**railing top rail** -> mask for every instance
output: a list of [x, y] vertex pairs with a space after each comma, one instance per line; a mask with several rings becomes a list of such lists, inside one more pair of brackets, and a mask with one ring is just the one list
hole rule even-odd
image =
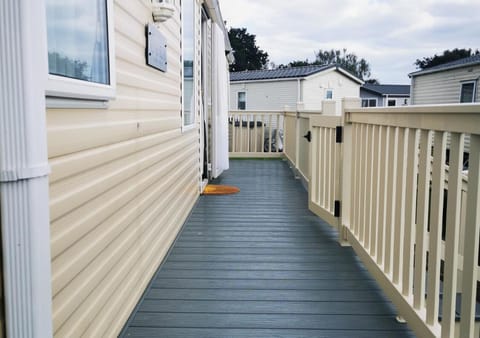
[[286, 113], [284, 111], [274, 110], [230, 110], [229, 112], [230, 114], [241, 115], [254, 114], [258, 115], [267, 114], [282, 114]]
[[384, 126], [388, 126], [419, 129], [472, 134], [480, 134], [480, 104], [457, 104], [453, 105], [411, 106], [392, 108], [378, 108], [346, 109], [345, 118], [345, 123], [357, 123], [374, 124]]
[[367, 113], [370, 114], [417, 114], [421, 113], [426, 114], [480, 114], [480, 103], [461, 104], [458, 103], [454, 104], [446, 104], [424, 105], [415, 105], [391, 107], [383, 107], [361, 108], [345, 108], [346, 113], [355, 114]]

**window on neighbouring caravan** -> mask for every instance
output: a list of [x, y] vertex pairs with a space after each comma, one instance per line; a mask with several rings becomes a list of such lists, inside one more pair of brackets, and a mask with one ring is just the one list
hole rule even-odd
[[195, 37], [194, 33], [195, 15], [194, 11], [195, 7], [193, 0], [182, 0], [182, 46], [183, 68], [182, 114], [183, 128], [193, 126], [195, 122], [195, 93], [196, 71], [194, 63], [195, 47]]
[[245, 110], [246, 108], [246, 93], [244, 92], [238, 92], [237, 105], [237, 109], [240, 110]]
[[464, 82], [466, 83], [462, 83], [461, 88], [460, 102], [463, 103], [470, 103], [475, 102], [475, 91], [476, 87], [475, 82]]
[[99, 99], [107, 99], [114, 96], [113, 61], [113, 51], [112, 0], [46, 0], [46, 8], [49, 78], [47, 86], [47, 95], [74, 98]]
[[390, 106], [396, 106], [396, 100], [392, 99], [390, 99], [389, 101], [388, 99], [387, 105]]
[[376, 107], [377, 105], [377, 99], [375, 98], [371, 98], [373, 99], [362, 99], [362, 107]]
[[328, 89], [326, 90], [325, 99], [333, 99], [333, 91], [332, 89]]

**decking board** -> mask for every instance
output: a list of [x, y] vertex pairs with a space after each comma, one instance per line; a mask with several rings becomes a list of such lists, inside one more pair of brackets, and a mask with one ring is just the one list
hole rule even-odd
[[376, 283], [357, 259], [351, 248], [343, 248], [338, 245], [336, 231], [308, 210], [307, 195], [300, 182], [295, 180], [285, 161], [277, 160], [230, 160], [231, 168], [215, 183], [237, 185], [241, 191], [237, 195], [215, 196], [202, 196], [166, 260], [162, 265], [122, 333], [123, 337], [319, 337], [327, 338], [344, 337], [389, 337], [393, 338], [414, 337], [406, 325], [397, 323], [395, 309], [385, 298]]

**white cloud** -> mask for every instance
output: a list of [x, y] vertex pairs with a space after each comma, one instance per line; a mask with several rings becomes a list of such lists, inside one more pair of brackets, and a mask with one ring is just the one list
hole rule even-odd
[[297, 0], [293, 1], [279, 0], [245, 0], [241, 1], [227, 0], [219, 0], [223, 15], [229, 27], [246, 27], [248, 32], [257, 36], [257, 45], [268, 53], [271, 61], [277, 64], [289, 62], [295, 60], [314, 59], [314, 52], [320, 49], [345, 48], [370, 62], [373, 75], [384, 83], [408, 83], [407, 74], [415, 70], [414, 63], [416, 59], [441, 53], [446, 49], [459, 48], [480, 48], [480, 30], [475, 13], [480, 13], [480, 1], [476, 0], [338, 0], [334, 2], [323, 0]]

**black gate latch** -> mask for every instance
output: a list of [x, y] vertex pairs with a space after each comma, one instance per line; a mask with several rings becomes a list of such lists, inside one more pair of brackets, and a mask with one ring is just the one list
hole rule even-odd
[[309, 143], [311, 142], [311, 131], [308, 131], [307, 134], [306, 134], [302, 137], [306, 138]]

